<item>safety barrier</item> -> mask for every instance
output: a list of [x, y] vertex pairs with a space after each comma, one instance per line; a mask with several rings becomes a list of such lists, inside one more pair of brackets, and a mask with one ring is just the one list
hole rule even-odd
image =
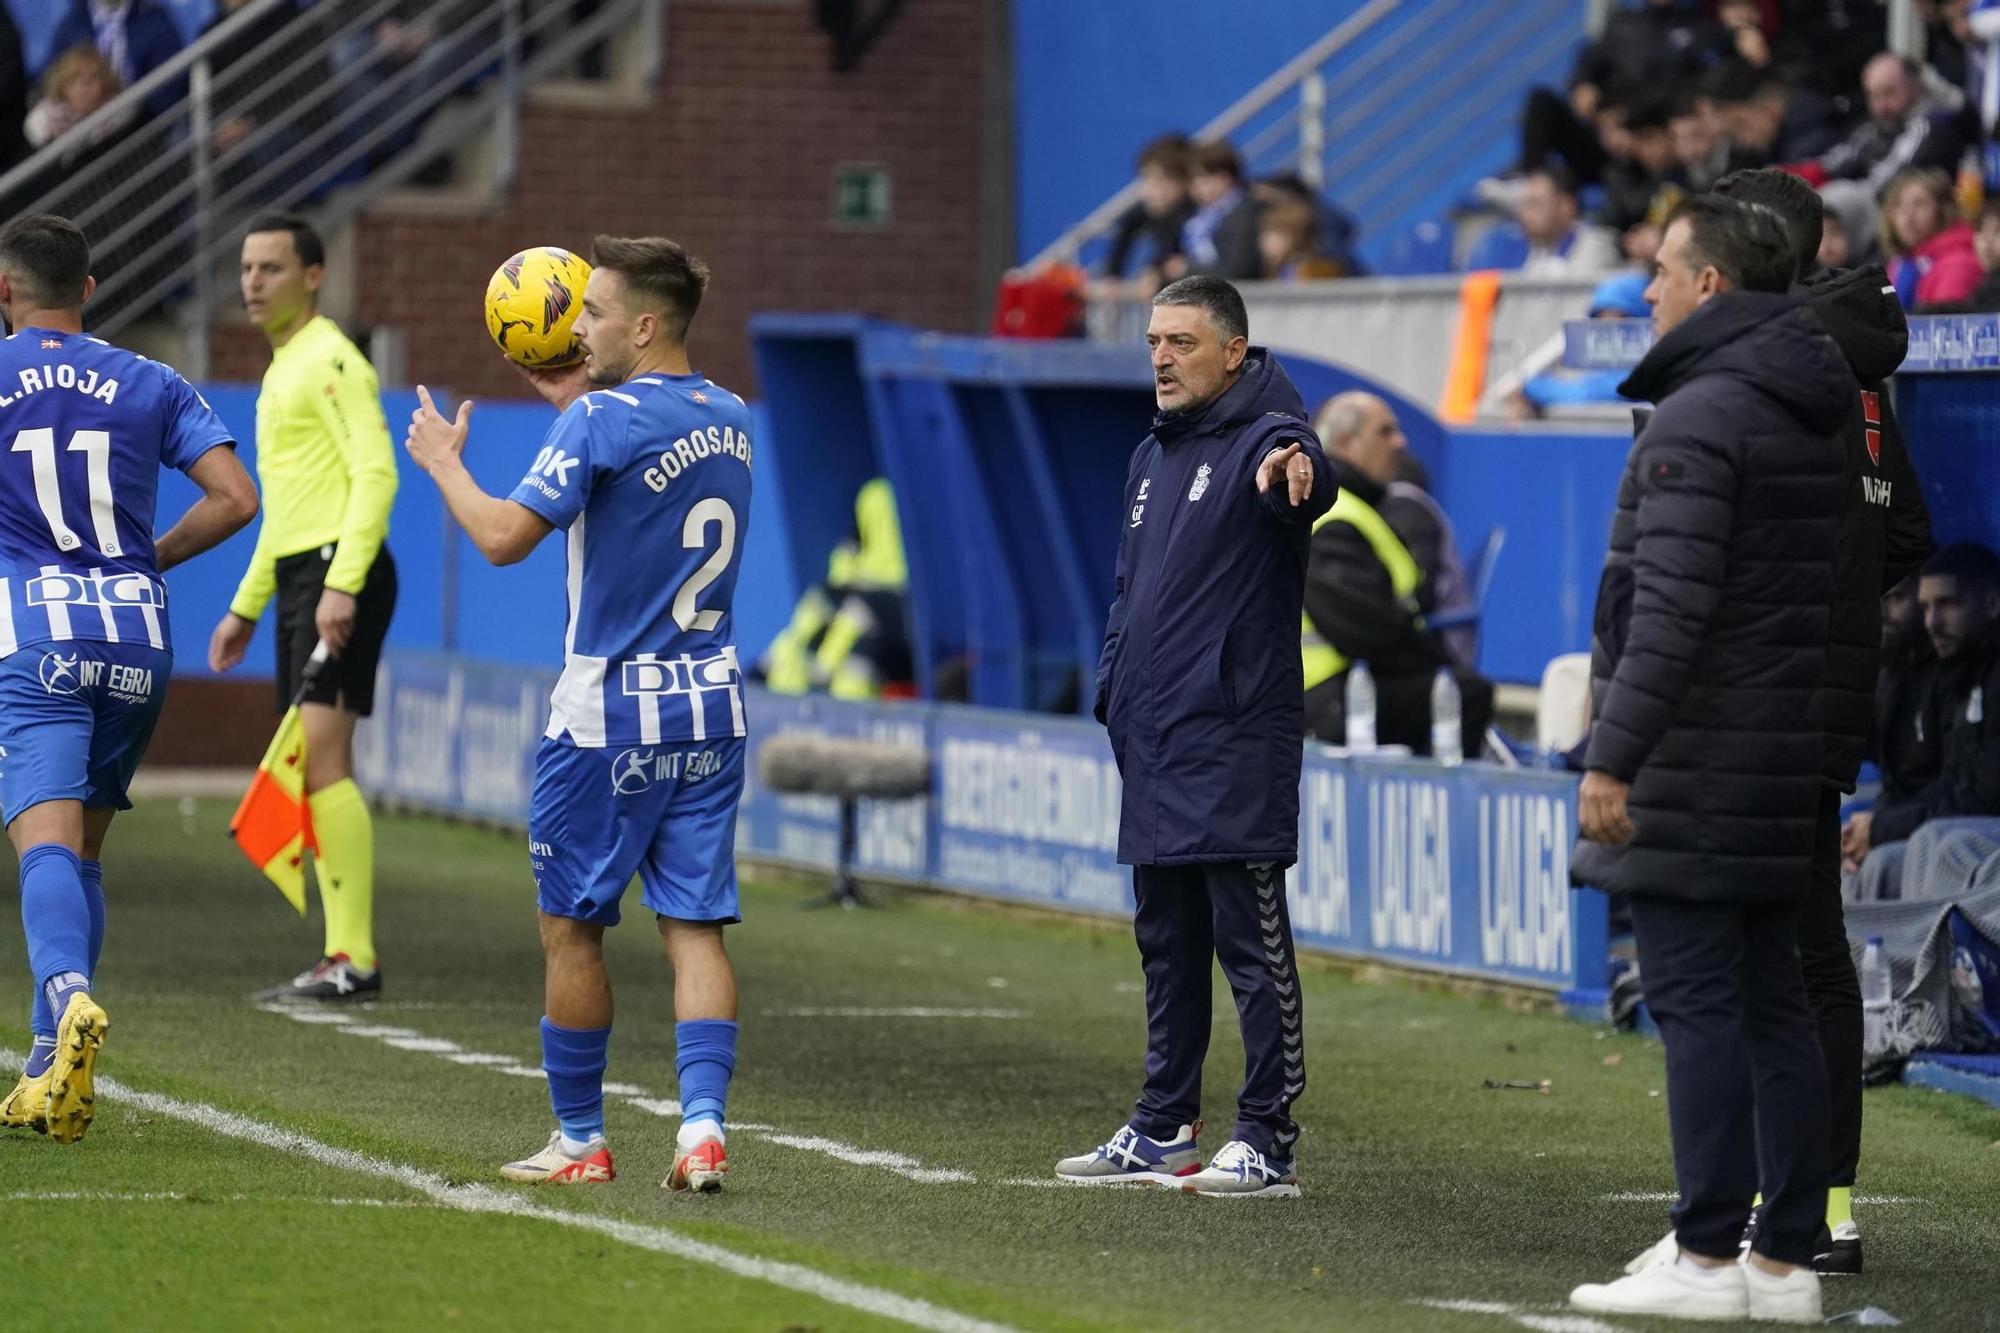
[[[1567, 870], [1576, 827], [1574, 778], [1557, 773], [1348, 756], [1308, 745], [1301, 787], [1300, 861], [1287, 878], [1295, 937], [1307, 949], [1551, 991], [1577, 1011], [1601, 1015], [1607, 988], [1607, 923], [1604, 897], [1570, 889]], [[928, 800], [860, 803], [856, 868], [860, 874], [1055, 909], [1121, 917], [1131, 911], [1130, 875], [1115, 859], [1121, 784], [1102, 728], [1078, 719], [923, 704], [850, 704], [822, 698], [783, 698], [752, 690], [746, 700], [753, 741], [790, 729], [924, 747], [934, 759], [933, 789]], [[391, 653], [383, 666], [375, 718], [363, 725], [356, 748], [359, 777], [371, 794], [416, 808], [523, 826], [552, 673], [444, 655]], [[780, 796], [761, 787], [751, 763], [736, 843], [745, 858], [802, 868], [831, 869], [838, 851], [838, 803], [831, 798]]]

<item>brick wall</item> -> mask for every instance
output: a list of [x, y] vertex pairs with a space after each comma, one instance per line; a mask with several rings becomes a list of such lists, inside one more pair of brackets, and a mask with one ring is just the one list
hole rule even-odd
[[[585, 249], [596, 233], [669, 235], [709, 262], [714, 276], [690, 345], [697, 368], [747, 395], [755, 390], [745, 329], [750, 313], [767, 310], [864, 310], [925, 327], [973, 332], [991, 307], [982, 254], [982, 153], [993, 137], [981, 131], [995, 65], [986, 44], [994, 10], [991, 0], [928, 0], [908, 5], [855, 71], [837, 75], [806, 3], [678, 0], [667, 6], [666, 63], [652, 105], [587, 109], [531, 103], [524, 116], [521, 162], [510, 196], [492, 217], [430, 217], [378, 212], [361, 220], [354, 247], [361, 273], [356, 321], [407, 330], [411, 378], [481, 395], [524, 396], [526, 387], [502, 365], [484, 331], [479, 304], [490, 272], [509, 254], [532, 243]], [[892, 180], [892, 221], [878, 230], [844, 230], [830, 220], [833, 165], [848, 161], [883, 162]], [[230, 378], [258, 377], [268, 355], [255, 337], [217, 339], [217, 374]]]

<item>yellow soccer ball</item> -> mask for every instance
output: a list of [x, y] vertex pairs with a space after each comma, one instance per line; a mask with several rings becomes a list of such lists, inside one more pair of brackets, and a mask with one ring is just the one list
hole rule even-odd
[[488, 332], [505, 355], [519, 365], [533, 369], [566, 366], [580, 359], [584, 353], [572, 331], [575, 319], [582, 306], [584, 288], [592, 270], [586, 260], [560, 247], [545, 246], [525, 250], [510, 257], [492, 276], [485, 296], [485, 315]]

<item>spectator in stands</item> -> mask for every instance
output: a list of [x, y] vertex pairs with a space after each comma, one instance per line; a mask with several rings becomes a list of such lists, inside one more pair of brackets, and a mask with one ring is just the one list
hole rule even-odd
[[1718, 23], [1727, 31], [1734, 60], [1756, 69], [1765, 69], [1773, 63], [1773, 51], [1766, 25], [1765, 6], [1758, 0], [1720, 0], [1714, 7]]
[[1951, 183], [1942, 172], [1912, 168], [1896, 175], [1883, 194], [1878, 238], [1888, 274], [1905, 309], [1915, 311], [1964, 306], [1983, 279], [1972, 228], [1959, 217]]
[[1612, 268], [1619, 262], [1616, 243], [1603, 229], [1579, 223], [1578, 191], [1567, 172], [1548, 166], [1528, 173], [1511, 221], [1489, 228], [1475, 244], [1465, 266], [1468, 270], [1503, 269], [1538, 275], [1589, 274]]
[[[1627, 401], [1616, 391], [1628, 372], [1623, 369], [1572, 371], [1553, 368], [1528, 377], [1509, 401], [1508, 416], [1516, 422], [1545, 415], [1551, 408], [1591, 404], [1623, 405]], [[1632, 319], [1648, 317], [1651, 308], [1643, 297], [1651, 276], [1643, 271], [1614, 274], [1600, 282], [1593, 292], [1586, 314], [1590, 319]]]
[[1203, 274], [1231, 281], [1254, 280], [1262, 275], [1257, 202], [1247, 191], [1240, 157], [1228, 143], [1217, 141], [1196, 146], [1191, 159], [1190, 193], [1196, 208], [1183, 227], [1179, 254], [1163, 265], [1165, 274], [1174, 279], [1191, 274]]
[[[24, 132], [28, 143], [35, 149], [42, 148], [109, 104], [124, 88], [110, 61], [94, 45], [82, 44], [69, 48], [56, 58], [44, 75], [42, 94], [25, 119]], [[132, 124], [133, 116], [128, 112], [101, 123], [91, 134], [89, 142], [64, 155], [64, 167], [73, 167], [124, 132]]]
[[1976, 251], [1983, 275], [1968, 304], [1972, 310], [1983, 312], [2000, 311], [2000, 199], [1989, 199], [1982, 207], [1974, 238]]
[[1262, 209], [1259, 226], [1259, 247], [1263, 265], [1262, 275], [1266, 280], [1286, 281], [1331, 279], [1349, 275], [1346, 267], [1322, 254], [1319, 247], [1320, 223], [1308, 204], [1295, 199], [1287, 198]]
[[1112, 223], [1109, 249], [1095, 294], [1103, 299], [1124, 295], [1148, 298], [1162, 285], [1165, 264], [1180, 253], [1182, 230], [1195, 211], [1188, 188], [1193, 145], [1185, 135], [1176, 132], [1162, 135], [1142, 147], [1137, 162], [1138, 199]]
[[[1365, 660], [1376, 682], [1378, 742], [1405, 745], [1416, 754], [1430, 754], [1430, 694], [1438, 669], [1456, 669], [1446, 645], [1423, 624], [1426, 586], [1436, 595], [1435, 577], [1444, 572], [1444, 532], [1405, 501], [1400, 510], [1404, 531], [1391, 524], [1389, 486], [1396, 480], [1406, 441], [1391, 408], [1376, 395], [1352, 391], [1330, 399], [1317, 413], [1316, 428], [1339, 475], [1340, 491], [1333, 508], [1314, 525], [1307, 575], [1302, 643], [1306, 732], [1334, 744], [1345, 743], [1347, 672], [1352, 663]], [[1479, 754], [1491, 712], [1491, 684], [1467, 671], [1454, 670], [1461, 686], [1464, 754]], [[1417, 538], [1414, 549], [1403, 534]]]
[[1858, 257], [1854, 255], [1845, 230], [1837, 214], [1829, 212], [1825, 215], [1820, 248], [1817, 255], [1818, 264], [1824, 268], [1849, 268]]
[[1341, 276], [1356, 276], [1363, 271], [1356, 249], [1360, 227], [1353, 215], [1311, 185], [1297, 171], [1287, 171], [1260, 180], [1252, 189], [1259, 206], [1266, 209], [1292, 202], [1305, 205], [1313, 215], [1315, 229], [1314, 246], [1320, 256], [1341, 268]]
[[1943, 819], [2000, 817], [2000, 706], [1989, 706], [1988, 700], [2000, 701], [2000, 556], [1978, 544], [1962, 543], [1941, 548], [1924, 568], [1917, 593], [1925, 627], [1938, 658], [1930, 687], [1930, 707], [1920, 714], [1923, 724], [1935, 723], [1942, 728], [1940, 766], [1936, 779], [1915, 794], [1851, 816], [1843, 832], [1843, 855], [1849, 867], [1860, 866], [1858, 896], [1864, 900], [1908, 896], [1903, 875], [1904, 843], [1921, 827]]
[[23, 128], [29, 105], [29, 87], [25, 66], [21, 33], [5, 4], [0, 4], [0, 174], [4, 174], [23, 159], [28, 151]]
[[1720, 112], [1711, 98], [1703, 92], [1686, 90], [1675, 96], [1668, 123], [1675, 165], [1680, 179], [1692, 193], [1704, 192], [1729, 169], [1729, 145], [1722, 131]]
[[1689, 192], [1676, 152], [1670, 105], [1658, 98], [1637, 102], [1626, 110], [1625, 122], [1628, 150], [1624, 158], [1607, 169], [1603, 221], [1620, 239], [1625, 258], [1641, 266], [1649, 265], [1656, 256], [1666, 216]]
[[1731, 32], [1696, 8], [1676, 0], [1647, 0], [1640, 7], [1613, 12], [1598, 39], [1585, 49], [1577, 67], [1574, 84], [1589, 91], [1582, 99], [1593, 108], [1601, 95], [1657, 94], [1660, 90], [1690, 86], [1700, 75], [1730, 55], [1735, 48]]
[[1960, 116], [1926, 90], [1921, 66], [1906, 57], [1885, 51], [1869, 62], [1862, 78], [1869, 116], [1839, 144], [1816, 159], [1800, 165], [1799, 172], [1820, 189], [1829, 209], [1839, 212], [1851, 238], [1873, 230], [1876, 199], [1895, 176], [1910, 167], [1930, 168], [1949, 173], [1955, 172], [1968, 144]]
[[[49, 49], [63, 53], [80, 44], [94, 46], [109, 62], [122, 86], [130, 86], [172, 59], [185, 45], [178, 26], [158, 0], [70, 0], [69, 10], [56, 27]], [[148, 112], [156, 114], [168, 109], [185, 95], [185, 81], [173, 80], [156, 89], [144, 99]]]
[[1776, 67], [1794, 84], [1842, 101], [1850, 98], [1866, 64], [1887, 46], [1887, 5], [1881, 0], [1787, 0], [1785, 18], [1774, 49]]
[[1841, 138], [1837, 111], [1827, 99], [1807, 89], [1793, 86], [1774, 74], [1736, 63], [1718, 71], [1712, 85], [1730, 147], [1730, 170], [1746, 169], [1814, 159], [1837, 145]]

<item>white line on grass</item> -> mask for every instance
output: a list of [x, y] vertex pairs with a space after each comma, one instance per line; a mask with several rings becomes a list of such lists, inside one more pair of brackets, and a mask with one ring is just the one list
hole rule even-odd
[[[1603, 1196], [1605, 1201], [1619, 1203], [1674, 1203], [1679, 1197], [1676, 1192], [1666, 1191], [1636, 1192], [1616, 1192]], [[1854, 1204], [1872, 1206], [1892, 1206], [1925, 1203], [1923, 1199], [1917, 1197], [1893, 1195], [1856, 1195], [1853, 1200]]]
[[[434, 1055], [456, 1064], [489, 1069], [493, 1072], [526, 1079], [546, 1080], [546, 1072], [505, 1055], [463, 1050], [457, 1043], [426, 1035], [411, 1028], [370, 1023], [353, 1014], [300, 1007], [293, 1004], [274, 1003], [257, 1006], [265, 1012], [296, 1021], [330, 1027], [345, 1035], [375, 1039], [393, 1048]], [[869, 1148], [815, 1136], [789, 1133], [772, 1126], [738, 1123], [731, 1130], [758, 1137], [783, 1147], [819, 1153], [856, 1166], [884, 1169], [921, 1184], [975, 1183], [973, 1173], [949, 1168], [931, 1167], [906, 1154]], [[605, 1083], [606, 1094], [624, 1097], [636, 1109], [664, 1118], [679, 1118], [683, 1109], [678, 1100], [649, 1097], [645, 1088], [629, 1083]], [[1020, 1011], [994, 1010], [995, 1014], [1016, 1014]], [[939, 1011], [956, 1015], [973, 1011]]]
[[790, 1018], [904, 1018], [927, 1019], [986, 1019], [1007, 1020], [1027, 1018], [1027, 1012], [1018, 1009], [985, 1007], [958, 1008], [919, 1006], [890, 1007], [838, 1006], [834, 1007], [799, 1007], [779, 1011], [778, 1016]]
[[1553, 1314], [1534, 1312], [1525, 1307], [1494, 1302], [1459, 1299], [1420, 1299], [1410, 1303], [1420, 1306], [1449, 1312], [1501, 1316], [1538, 1333], [1625, 1333], [1621, 1327], [1587, 1316], [1563, 1313]]
[[152, 1113], [178, 1119], [223, 1136], [234, 1138], [328, 1166], [393, 1182], [458, 1212], [521, 1217], [594, 1232], [628, 1245], [715, 1268], [870, 1314], [942, 1333], [1013, 1333], [1006, 1326], [975, 1318], [919, 1299], [840, 1278], [802, 1265], [747, 1255], [691, 1238], [669, 1228], [626, 1221], [595, 1214], [544, 1207], [516, 1194], [481, 1185], [455, 1185], [432, 1172], [326, 1143], [306, 1135], [213, 1106], [136, 1089], [110, 1078], [99, 1078], [97, 1087], [113, 1099]]
[[428, 1208], [436, 1206], [427, 1200], [397, 1200], [370, 1198], [325, 1198], [298, 1196], [233, 1194], [225, 1196], [192, 1195], [175, 1192], [63, 1191], [21, 1191], [0, 1197], [8, 1201], [31, 1202], [97, 1202], [212, 1202], [298, 1203], [331, 1207], [392, 1208]]

